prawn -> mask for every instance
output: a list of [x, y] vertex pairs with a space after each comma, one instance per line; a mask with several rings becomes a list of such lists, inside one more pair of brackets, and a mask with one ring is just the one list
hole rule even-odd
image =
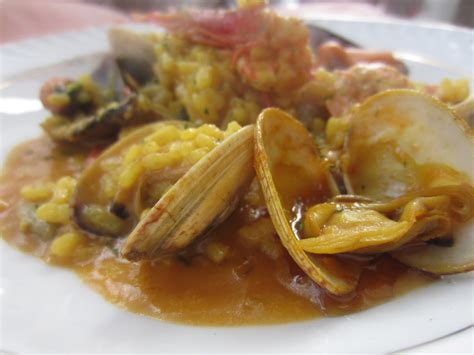
[[370, 50], [358, 48], [348, 48], [335, 41], [327, 41], [319, 46], [317, 50], [317, 59], [316, 66], [324, 67], [329, 70], [345, 69], [357, 64], [364, 63], [381, 63], [393, 67], [403, 74], [407, 74], [407, 69], [405, 65], [394, 57], [392, 53], [387, 51]]
[[332, 97], [326, 101], [326, 106], [330, 114], [337, 117], [347, 114], [354, 104], [363, 102], [367, 98], [375, 94], [389, 89], [406, 88], [411, 88], [413, 85], [405, 75], [401, 73], [393, 67], [379, 62], [374, 63], [356, 64], [344, 70], [338, 70], [334, 72], [337, 78], [334, 85]]
[[133, 19], [144, 22], [150, 22], [158, 24], [177, 36], [184, 38], [196, 43], [223, 48], [234, 48], [237, 46], [244, 46], [249, 43], [254, 42], [263, 33], [264, 13], [264, 5], [255, 5], [241, 8], [237, 10], [190, 10], [166, 13], [156, 12], [152, 12], [148, 14], [135, 14]]
[[255, 4], [242, 7], [235, 10], [189, 10], [164, 14], [156, 12], [145, 15], [134, 16], [137, 20], [155, 23], [163, 27], [173, 34], [197, 44], [201, 44], [231, 51], [232, 65], [244, 82], [256, 89], [265, 92], [283, 92], [298, 87], [310, 79], [312, 67], [314, 62], [309, 40], [309, 31], [301, 20], [281, 18], [276, 13], [267, 10], [264, 4]]

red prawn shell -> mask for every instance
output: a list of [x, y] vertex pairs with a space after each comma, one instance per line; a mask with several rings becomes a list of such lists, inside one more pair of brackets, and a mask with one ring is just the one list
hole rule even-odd
[[176, 12], [165, 13], [155, 12], [144, 15], [135, 15], [135, 19], [145, 22], [150, 22], [155, 23], [165, 28], [169, 31], [179, 36], [184, 37], [194, 42], [217, 47], [231, 48], [240, 45], [247, 44], [254, 41], [260, 36], [263, 31], [265, 20], [264, 6], [252, 6], [234, 10], [191, 10]]

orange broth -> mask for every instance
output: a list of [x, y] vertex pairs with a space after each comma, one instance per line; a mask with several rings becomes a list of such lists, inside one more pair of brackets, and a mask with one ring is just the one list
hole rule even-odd
[[54, 181], [65, 174], [78, 177], [90, 152], [57, 146], [45, 136], [22, 144], [11, 151], [6, 160], [0, 182], [0, 198], [2, 205], [0, 212], [0, 231], [3, 239], [16, 248], [40, 258], [48, 263], [71, 269], [88, 285], [109, 301], [130, 311], [173, 322], [203, 325], [240, 325], [284, 323], [310, 319], [322, 316], [346, 314], [371, 307], [429, 282], [433, 279], [420, 272], [412, 270], [387, 256], [354, 259], [349, 261], [364, 269], [358, 287], [354, 293], [341, 297], [331, 296], [312, 282], [297, 266], [285, 251], [277, 258], [271, 258], [256, 248], [241, 245], [237, 233], [238, 229], [247, 223], [254, 212], [250, 206], [241, 205], [230, 218], [206, 236], [206, 241], [216, 239], [230, 246], [230, 253], [224, 261], [216, 263], [206, 258], [202, 251], [204, 238], [197, 241], [184, 253], [151, 262], [130, 262], [119, 257], [117, 252], [122, 241], [108, 238], [85, 238], [73, 258], [59, 259], [48, 252], [50, 241], [31, 234], [21, 232], [18, 212], [22, 202], [20, 191], [23, 186], [41, 181]]

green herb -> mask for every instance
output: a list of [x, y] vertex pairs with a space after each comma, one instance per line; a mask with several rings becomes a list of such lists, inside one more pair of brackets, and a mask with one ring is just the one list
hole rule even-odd
[[78, 82], [74, 82], [69, 84], [66, 86], [66, 93], [71, 96], [77, 95], [82, 88], [82, 85]]
[[298, 231], [302, 231], [303, 229], [303, 222], [299, 222], [296, 226]]
[[342, 212], [344, 209], [343, 205], [339, 204], [337, 204], [336, 207], [336, 211], [338, 212]]

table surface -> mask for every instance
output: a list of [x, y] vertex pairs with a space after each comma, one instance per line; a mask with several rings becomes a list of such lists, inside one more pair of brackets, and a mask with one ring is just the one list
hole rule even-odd
[[[195, 6], [208, 6], [231, 3], [233, 1], [219, 0], [195, 0], [191, 1], [149, 0], [142, 0], [134, 3], [118, 0], [0, 0], [0, 44], [61, 32], [75, 30], [93, 26], [100, 26], [125, 23], [130, 21], [128, 14], [131, 10], [140, 12], [156, 9], [163, 10], [178, 6], [182, 7], [191, 4]], [[297, 16], [303, 14], [314, 13], [321, 17], [326, 14], [330, 17], [339, 16], [349, 16], [366, 20], [386, 18], [388, 21], [396, 15], [408, 18], [412, 21], [451, 23], [458, 21], [458, 14], [466, 4], [472, 8], [473, 0], [452, 0], [448, 1], [430, 0], [399, 0], [395, 1], [379, 0], [360, 0], [356, 2], [337, 0], [308, 0], [302, 1], [292, 0], [270, 1], [277, 10], [286, 15]]]

